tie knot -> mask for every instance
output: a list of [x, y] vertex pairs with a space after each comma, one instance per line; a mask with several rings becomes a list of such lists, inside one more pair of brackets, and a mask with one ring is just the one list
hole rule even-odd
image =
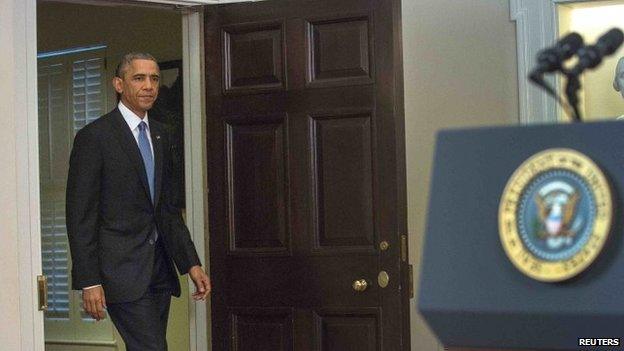
[[140, 121], [139, 127], [138, 125], [140, 131], [145, 131], [147, 127], [147, 125], [143, 120], [141, 123]]

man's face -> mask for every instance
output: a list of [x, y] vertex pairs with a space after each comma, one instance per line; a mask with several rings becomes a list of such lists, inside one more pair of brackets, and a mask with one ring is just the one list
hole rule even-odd
[[134, 59], [124, 72], [122, 78], [116, 77], [112, 80], [116, 91], [121, 95], [122, 103], [140, 117], [143, 118], [146, 111], [152, 107], [158, 95], [160, 74], [158, 66], [155, 61], [143, 59]]

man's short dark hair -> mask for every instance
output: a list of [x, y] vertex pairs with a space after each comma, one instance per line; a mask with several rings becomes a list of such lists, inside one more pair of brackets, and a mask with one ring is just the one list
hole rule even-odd
[[124, 55], [118, 65], [115, 71], [115, 77], [123, 78], [123, 76], [128, 68], [134, 60], [140, 59], [153, 61], [157, 64], [157, 60], [151, 54], [143, 52], [132, 52]]

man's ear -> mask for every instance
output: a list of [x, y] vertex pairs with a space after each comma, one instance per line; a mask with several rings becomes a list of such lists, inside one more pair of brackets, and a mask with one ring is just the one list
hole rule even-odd
[[113, 86], [117, 93], [121, 94], [123, 91], [123, 83], [122, 79], [118, 77], [114, 77], [112, 81]]

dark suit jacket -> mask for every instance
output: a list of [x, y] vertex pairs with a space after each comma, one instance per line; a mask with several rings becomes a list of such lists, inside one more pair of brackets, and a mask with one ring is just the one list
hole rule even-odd
[[[66, 221], [72, 260], [72, 287], [77, 290], [93, 285], [102, 284], [107, 302], [113, 303], [133, 301], [141, 297], [149, 285], [152, 274], [155, 246], [152, 239], [155, 227], [169, 257], [167, 261], [171, 265], [171, 257], [181, 274], [187, 273], [190, 267], [201, 264], [178, 208], [172, 205], [173, 194], [171, 144], [171, 135], [162, 124], [150, 119], [150, 132], [154, 151], [155, 175], [154, 189], [155, 197], [154, 205], [150, 199], [148, 182], [145, 169], [137, 143], [121, 114], [117, 108], [78, 131], [71, 154], [67, 188]], [[179, 282], [172, 268], [172, 278], [176, 283], [173, 295], [180, 296]]]

